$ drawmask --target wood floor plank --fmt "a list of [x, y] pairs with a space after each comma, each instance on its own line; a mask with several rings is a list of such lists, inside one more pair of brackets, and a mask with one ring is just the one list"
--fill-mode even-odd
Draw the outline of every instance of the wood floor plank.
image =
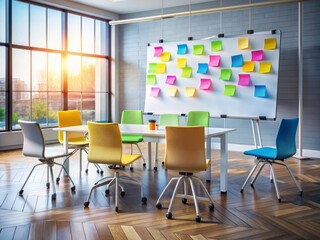
[[112, 235], [107, 223], [103, 222], [99, 223], [98, 224], [97, 222], [96, 227], [100, 240], [108, 240], [113, 239]]
[[13, 239], [16, 227], [7, 227], [9, 228], [4, 228], [0, 229], [0, 239]]
[[17, 226], [15, 232], [13, 240], [17, 240], [26, 239], [29, 234], [31, 224], [27, 224], [23, 225]]
[[57, 230], [56, 235], [56, 239], [70, 240], [72, 239], [71, 232], [71, 227], [70, 222], [66, 221], [58, 221], [56, 224], [56, 228]]
[[72, 222], [70, 223], [71, 229], [71, 235], [73, 240], [86, 240], [86, 238], [83, 226], [81, 222]]

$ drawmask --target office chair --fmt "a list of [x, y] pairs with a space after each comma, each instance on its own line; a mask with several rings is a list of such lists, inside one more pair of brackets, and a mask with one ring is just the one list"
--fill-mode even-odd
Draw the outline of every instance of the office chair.
[[270, 167], [271, 173], [271, 180], [274, 184], [277, 196], [279, 202], [281, 202], [281, 199], [274, 170], [273, 165], [274, 164], [285, 166], [300, 192], [301, 197], [303, 193], [301, 188], [298, 184], [296, 180], [294, 175], [289, 167], [285, 162], [285, 159], [292, 157], [296, 152], [296, 145], [295, 140], [298, 123], [298, 118], [293, 119], [283, 119], [280, 124], [276, 138], [276, 148], [264, 147], [246, 151], [243, 153], [246, 155], [255, 156], [257, 161], [247, 177], [241, 189], [242, 193], [248, 181], [251, 177], [259, 165], [260, 166], [256, 174], [251, 182], [251, 186], [253, 187], [253, 185], [263, 168], [267, 163]]
[[[138, 110], [124, 110], [122, 111], [121, 122], [123, 124], [143, 124], [143, 115], [142, 111]], [[130, 144], [130, 154], [134, 154], [133, 153], [132, 145], [135, 145], [138, 149], [143, 160], [143, 167], [146, 167], [145, 159], [144, 158], [141, 150], [138, 144], [139, 143], [143, 141], [143, 135], [131, 134], [121, 134], [122, 142], [124, 144]], [[131, 165], [129, 170], [133, 170], [133, 165]]]
[[[209, 210], [214, 211], [214, 203], [212, 198], [199, 177], [192, 175], [197, 172], [206, 171], [211, 161], [206, 159], [205, 146], [205, 130], [203, 126], [190, 127], [186, 126], [180, 126], [176, 127], [172, 126], [166, 126], [166, 142], [165, 161], [165, 165], [168, 170], [174, 170], [179, 172], [180, 177], [172, 177], [160, 195], [156, 203], [156, 207], [159, 209], [163, 208], [160, 201], [173, 181], [177, 180], [170, 202], [166, 216], [169, 219], [173, 218], [171, 210], [173, 202], [176, 197], [182, 198], [182, 203], [186, 204], [188, 199], [193, 199], [196, 210], [196, 221], [200, 223], [201, 219], [198, 205], [198, 201], [210, 201]], [[194, 184], [195, 181], [199, 183], [200, 188], [204, 191], [207, 197], [201, 197], [196, 195]], [[177, 190], [181, 182], [183, 182], [183, 193], [177, 195]], [[192, 195], [188, 194], [189, 186], [188, 188], [188, 183], [190, 184]]]
[[65, 171], [73, 186], [71, 188], [72, 191], [75, 191], [75, 186], [69, 174], [63, 165], [54, 161], [56, 158], [60, 158], [64, 157], [68, 158], [75, 152], [71, 151], [65, 153], [63, 148], [46, 148], [45, 142], [41, 128], [37, 122], [18, 120], [21, 127], [23, 136], [23, 156], [37, 158], [41, 163], [36, 164], [32, 169], [19, 192], [19, 194], [21, 197], [24, 191], [23, 190], [32, 173], [37, 166], [43, 165], [47, 164], [47, 181], [46, 185], [48, 189], [50, 186], [49, 175], [50, 173], [52, 186], [53, 190], [52, 199], [56, 199], [56, 192], [54, 179], [52, 167], [55, 165], [59, 165]]
[[[104, 123], [88, 122], [89, 149], [88, 156], [88, 161], [92, 163], [107, 164], [117, 165], [122, 166], [126, 166], [141, 158], [141, 155], [123, 154], [122, 151], [122, 143], [120, 131], [118, 123]], [[90, 202], [89, 201], [93, 190], [97, 188], [102, 186], [107, 185], [107, 189], [104, 193], [109, 194], [109, 188], [111, 185], [115, 185], [115, 211], [118, 212], [119, 211], [118, 204], [118, 189], [121, 188], [121, 196], [124, 196], [125, 193], [122, 185], [120, 184], [121, 182], [126, 183], [137, 185], [141, 187], [141, 202], [146, 203], [148, 198], [144, 197], [142, 184], [136, 180], [129, 177], [120, 176], [119, 172], [119, 168], [115, 168], [114, 176], [105, 177], [96, 182], [91, 189], [86, 202], [84, 204], [85, 207], [88, 207]]]
[[[179, 115], [177, 114], [160, 114], [159, 119], [159, 126], [178, 126], [180, 125], [179, 120]], [[155, 149], [155, 155], [154, 170], [157, 171], [158, 161], [158, 142], [156, 142]], [[164, 165], [164, 161], [162, 161], [162, 165]]]
[[205, 111], [189, 111], [187, 117], [187, 126], [200, 126], [209, 127], [210, 117], [210, 116], [209, 112]]

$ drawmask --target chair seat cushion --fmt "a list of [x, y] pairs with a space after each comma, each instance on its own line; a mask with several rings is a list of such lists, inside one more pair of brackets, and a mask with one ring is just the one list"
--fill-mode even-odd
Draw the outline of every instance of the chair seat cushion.
[[69, 156], [72, 152], [72, 150], [68, 149], [68, 153], [67, 154], [63, 151], [66, 151], [62, 148], [54, 148], [54, 147], [52, 148], [46, 147], [45, 152], [44, 154], [45, 158], [49, 159], [52, 158], [57, 158]]
[[122, 143], [133, 143], [142, 142], [143, 140], [143, 136], [141, 135], [132, 135], [134, 134], [130, 135], [129, 134], [127, 135], [123, 134], [122, 136], [121, 134]]
[[130, 164], [141, 157], [141, 155], [137, 155], [123, 154], [121, 160], [121, 164], [122, 166], [126, 166]]
[[251, 150], [245, 151], [244, 154], [247, 155], [255, 156], [259, 158], [274, 160], [276, 160], [277, 154], [277, 150], [275, 148], [267, 147], [262, 147], [264, 148], [259, 148]]

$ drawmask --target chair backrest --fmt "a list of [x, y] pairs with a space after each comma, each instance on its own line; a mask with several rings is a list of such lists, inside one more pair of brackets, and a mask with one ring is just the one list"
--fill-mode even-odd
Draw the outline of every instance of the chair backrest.
[[292, 156], [296, 153], [296, 133], [299, 119], [297, 118], [293, 118], [295, 119], [282, 119], [282, 120], [279, 127], [276, 139], [277, 157], [276, 159], [282, 160], [288, 158]]
[[89, 162], [101, 163], [110, 164], [121, 165], [122, 149], [122, 144], [120, 131], [118, 123], [105, 123], [87, 122], [88, 126], [89, 148], [88, 156], [87, 158]]
[[176, 170], [182, 172], [193, 172], [204, 171], [206, 168], [205, 141], [205, 130], [203, 126], [187, 127], [189, 126], [166, 126], [166, 142], [165, 161], [165, 165], [167, 169]]
[[39, 158], [41, 159], [44, 158], [45, 147], [45, 143], [42, 131], [38, 123], [33, 121], [26, 121], [20, 120], [18, 121], [21, 127], [23, 136], [23, 155], [25, 156]]
[[[58, 127], [66, 127], [73, 126], [82, 125], [81, 112], [78, 110], [68, 110], [64, 111], [58, 111], [57, 115], [58, 117]], [[69, 142], [76, 141], [85, 141], [85, 138], [83, 133], [79, 132], [69, 132], [68, 135], [68, 140]], [[58, 134], [58, 139], [60, 143], [63, 143], [63, 132], [59, 131]]]
[[189, 111], [187, 117], [187, 126], [200, 126], [209, 127], [210, 116], [209, 112], [205, 111]]
[[141, 110], [124, 110], [122, 111], [121, 122], [123, 124], [143, 124], [143, 114]]
[[179, 115], [177, 114], [160, 114], [159, 121], [159, 125], [162, 126], [177, 126], [181, 125], [179, 123]]

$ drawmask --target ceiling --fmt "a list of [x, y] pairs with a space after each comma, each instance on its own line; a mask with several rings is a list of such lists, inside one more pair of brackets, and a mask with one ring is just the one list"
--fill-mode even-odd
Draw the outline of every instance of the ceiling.
[[[89, 6], [101, 9], [119, 14], [126, 14], [139, 12], [159, 9], [180, 6], [189, 5], [189, 1], [192, 4], [202, 3], [206, 2], [210, 2], [210, 0], [71, 0], [67, 0], [67, 1], [79, 3]], [[218, 1], [216, 0], [211, 0], [212, 1]]]

